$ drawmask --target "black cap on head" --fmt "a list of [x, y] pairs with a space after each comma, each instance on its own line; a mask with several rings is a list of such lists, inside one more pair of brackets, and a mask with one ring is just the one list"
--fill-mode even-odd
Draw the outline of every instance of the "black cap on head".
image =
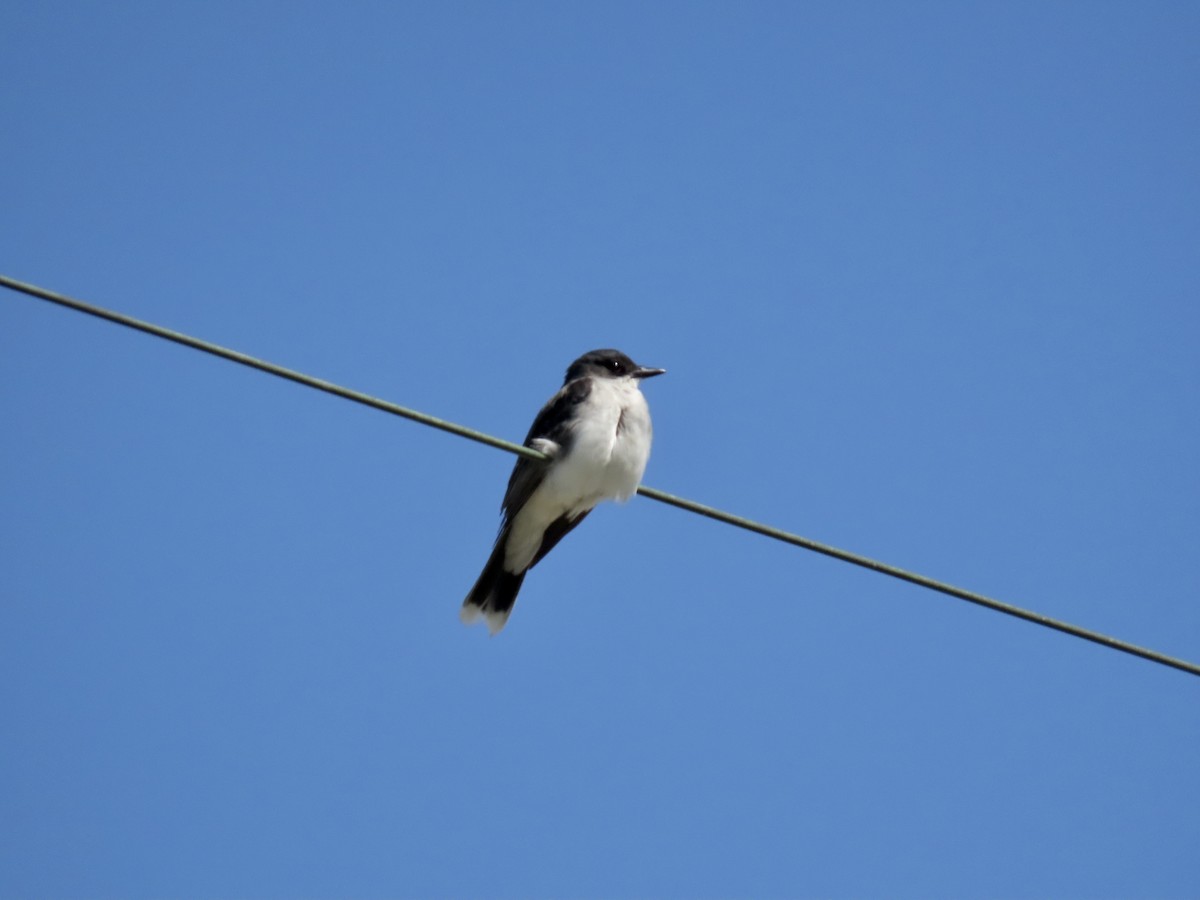
[[567, 371], [564, 383], [586, 376], [609, 378], [631, 377], [639, 379], [663, 374], [666, 370], [640, 366], [619, 350], [611, 349], [601, 349], [588, 352], [573, 362]]

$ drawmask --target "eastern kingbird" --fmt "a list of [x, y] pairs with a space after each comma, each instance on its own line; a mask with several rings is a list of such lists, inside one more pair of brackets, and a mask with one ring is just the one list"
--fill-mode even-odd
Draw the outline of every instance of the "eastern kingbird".
[[504, 627], [527, 571], [534, 566], [603, 499], [628, 500], [636, 491], [648, 460], [653, 433], [648, 407], [639, 387], [640, 379], [663, 374], [664, 369], [639, 366], [618, 350], [605, 349], [588, 352], [569, 365], [562, 387], [539, 412], [523, 444], [547, 454], [547, 461], [519, 458], [510, 477], [502, 505], [502, 522], [493, 550], [479, 578], [463, 602], [460, 616], [467, 625], [484, 618], [492, 635]]

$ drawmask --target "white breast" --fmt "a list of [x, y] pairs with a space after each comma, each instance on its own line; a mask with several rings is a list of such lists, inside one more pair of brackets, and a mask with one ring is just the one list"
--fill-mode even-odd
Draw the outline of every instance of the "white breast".
[[554, 462], [545, 480], [514, 519], [506, 554], [506, 565], [510, 571], [523, 570], [536, 553], [546, 526], [562, 515], [578, 516], [605, 499], [627, 500], [634, 494], [641, 480], [648, 460], [652, 436], [652, 427], [647, 404], [635, 381], [624, 379], [596, 379], [579, 415], [579, 424], [574, 428], [569, 451]]
[[647, 403], [633, 379], [602, 380], [597, 379], [585, 404], [568, 455], [553, 474], [554, 490], [565, 500], [575, 500], [575, 511], [583, 511], [603, 499], [627, 500], [636, 490], [648, 461], [652, 431]]

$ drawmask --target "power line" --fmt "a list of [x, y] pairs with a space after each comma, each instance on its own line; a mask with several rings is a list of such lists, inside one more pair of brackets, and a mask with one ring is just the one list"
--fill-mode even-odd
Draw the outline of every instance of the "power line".
[[[649, 487], [641, 486], [637, 491], [642, 496], [743, 529], [865, 568], [1011, 616], [1200, 677], [1199, 665], [1031, 611], [915, 573]], [[542, 460], [547, 457], [538, 451], [317, 378], [144, 321], [0, 275], [0, 286], [137, 330], [367, 406], [531, 459]]]

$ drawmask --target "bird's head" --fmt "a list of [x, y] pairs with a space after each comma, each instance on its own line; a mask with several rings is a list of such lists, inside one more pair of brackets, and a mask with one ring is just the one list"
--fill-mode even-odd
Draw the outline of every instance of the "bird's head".
[[564, 384], [585, 376], [614, 379], [623, 378], [641, 379], [663, 374], [665, 369], [640, 366], [623, 353], [614, 349], [602, 349], [591, 351], [576, 359], [567, 370]]

